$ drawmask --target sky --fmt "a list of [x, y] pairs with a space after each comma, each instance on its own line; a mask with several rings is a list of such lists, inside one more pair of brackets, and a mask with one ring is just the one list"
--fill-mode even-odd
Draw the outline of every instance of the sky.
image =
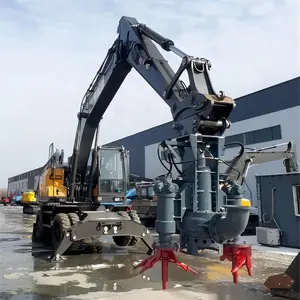
[[[223, 90], [227, 95], [235, 98], [279, 83], [300, 75], [299, 46], [299, 38], [300, 0], [185, 0], [63, 0], [0, 0], [0, 85], [1, 97], [0, 138], [0, 187], [7, 186], [7, 178], [43, 165], [47, 161], [49, 144], [53, 142], [56, 148], [64, 149], [67, 157], [71, 155], [77, 123], [77, 114], [83, 96], [109, 49], [117, 36], [117, 26], [121, 16], [131, 16], [174, 41], [176, 46], [185, 52], [196, 57], [205, 57], [212, 62], [211, 78], [216, 91]], [[136, 72], [132, 70], [107, 110], [101, 123], [100, 134], [100, 144], [104, 144], [172, 120], [171, 114], [168, 106]], [[159, 48], [175, 71], [179, 67], [180, 59]]]

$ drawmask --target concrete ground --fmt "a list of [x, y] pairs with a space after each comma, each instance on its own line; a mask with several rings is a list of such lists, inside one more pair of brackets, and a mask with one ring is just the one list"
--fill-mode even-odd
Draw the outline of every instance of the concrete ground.
[[161, 282], [160, 263], [143, 275], [132, 267], [146, 257], [143, 245], [125, 249], [115, 246], [110, 239], [105, 241], [104, 252], [100, 254], [65, 255], [65, 260], [60, 263], [50, 263], [44, 259], [50, 254], [40, 245], [32, 246], [31, 239], [32, 224], [36, 216], [23, 215], [21, 207], [8, 207], [0, 206], [0, 299], [22, 300], [63, 299], [102, 299], [129, 300], [140, 299], [146, 300], [160, 297], [165, 300], [181, 299], [202, 300], [256, 300], [281, 299], [270, 295], [263, 285], [264, 281], [269, 275], [285, 271], [297, 252], [285, 254], [277, 254], [264, 252], [256, 246], [253, 251], [253, 277], [249, 277], [244, 270], [240, 272], [240, 281], [238, 285], [233, 285], [229, 262], [219, 262], [217, 255], [208, 252], [199, 257], [189, 256], [179, 253], [177, 258], [188, 264], [199, 272], [199, 276], [184, 272], [171, 264], [169, 272], [169, 288], [166, 292], [161, 290]]

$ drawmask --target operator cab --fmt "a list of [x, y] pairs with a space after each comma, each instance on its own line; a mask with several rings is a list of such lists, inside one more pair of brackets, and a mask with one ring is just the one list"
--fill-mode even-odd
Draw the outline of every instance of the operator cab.
[[98, 168], [99, 173], [98, 186], [98, 201], [106, 207], [117, 206], [119, 205], [122, 206], [124, 205], [128, 182], [128, 173], [127, 169], [128, 163], [128, 154], [126, 150], [122, 147], [108, 147], [107, 146], [98, 148]]

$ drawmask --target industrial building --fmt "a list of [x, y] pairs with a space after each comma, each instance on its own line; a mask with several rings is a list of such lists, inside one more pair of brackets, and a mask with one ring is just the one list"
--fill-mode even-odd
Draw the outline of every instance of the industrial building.
[[[300, 77], [295, 78], [262, 90], [235, 99], [237, 105], [230, 116], [231, 126], [226, 132], [226, 142], [234, 141], [238, 141], [252, 148], [259, 148], [290, 141], [295, 143], [299, 158], [300, 140], [299, 130], [300, 126]], [[107, 145], [122, 145], [130, 151], [130, 163], [131, 173], [150, 178], [154, 178], [165, 172], [157, 157], [157, 144], [163, 140], [175, 138], [175, 133], [172, 129], [172, 121], [110, 143]], [[256, 204], [256, 182], [255, 175], [270, 174], [284, 172], [284, 167], [282, 161], [276, 161], [261, 165], [253, 166], [248, 173], [247, 182], [250, 191], [248, 195], [252, 200], [254, 205]], [[11, 192], [18, 190], [35, 189], [41, 168], [38, 168], [22, 174], [17, 175], [8, 179], [8, 191]], [[231, 149], [232, 153], [234, 153], [234, 149]]]

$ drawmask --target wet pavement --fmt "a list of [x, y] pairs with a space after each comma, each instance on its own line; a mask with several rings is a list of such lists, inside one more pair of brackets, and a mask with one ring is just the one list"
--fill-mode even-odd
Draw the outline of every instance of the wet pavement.
[[269, 275], [284, 272], [294, 256], [269, 254], [253, 251], [253, 276], [249, 277], [244, 270], [240, 271], [239, 285], [233, 285], [229, 262], [220, 262], [216, 253], [206, 252], [199, 258], [178, 253], [178, 258], [199, 272], [198, 276], [182, 271], [174, 265], [170, 265], [169, 274], [169, 288], [166, 292], [161, 290], [161, 278], [160, 263], [143, 275], [132, 267], [146, 257], [144, 246], [140, 244], [134, 247], [123, 248], [115, 246], [110, 239], [104, 240], [104, 251], [100, 254], [67, 255], [63, 261], [58, 263], [51, 263], [45, 260], [51, 253], [41, 245], [32, 246], [31, 239], [32, 224], [36, 216], [22, 215], [22, 207], [8, 207], [0, 206], [0, 299], [20, 300], [25, 299], [31, 300], [54, 299], [122, 299], [141, 299], [146, 300], [161, 296], [165, 300], [177, 299], [210, 300], [237, 300], [244, 299], [255, 300], [282, 299], [271, 296], [262, 284]]

